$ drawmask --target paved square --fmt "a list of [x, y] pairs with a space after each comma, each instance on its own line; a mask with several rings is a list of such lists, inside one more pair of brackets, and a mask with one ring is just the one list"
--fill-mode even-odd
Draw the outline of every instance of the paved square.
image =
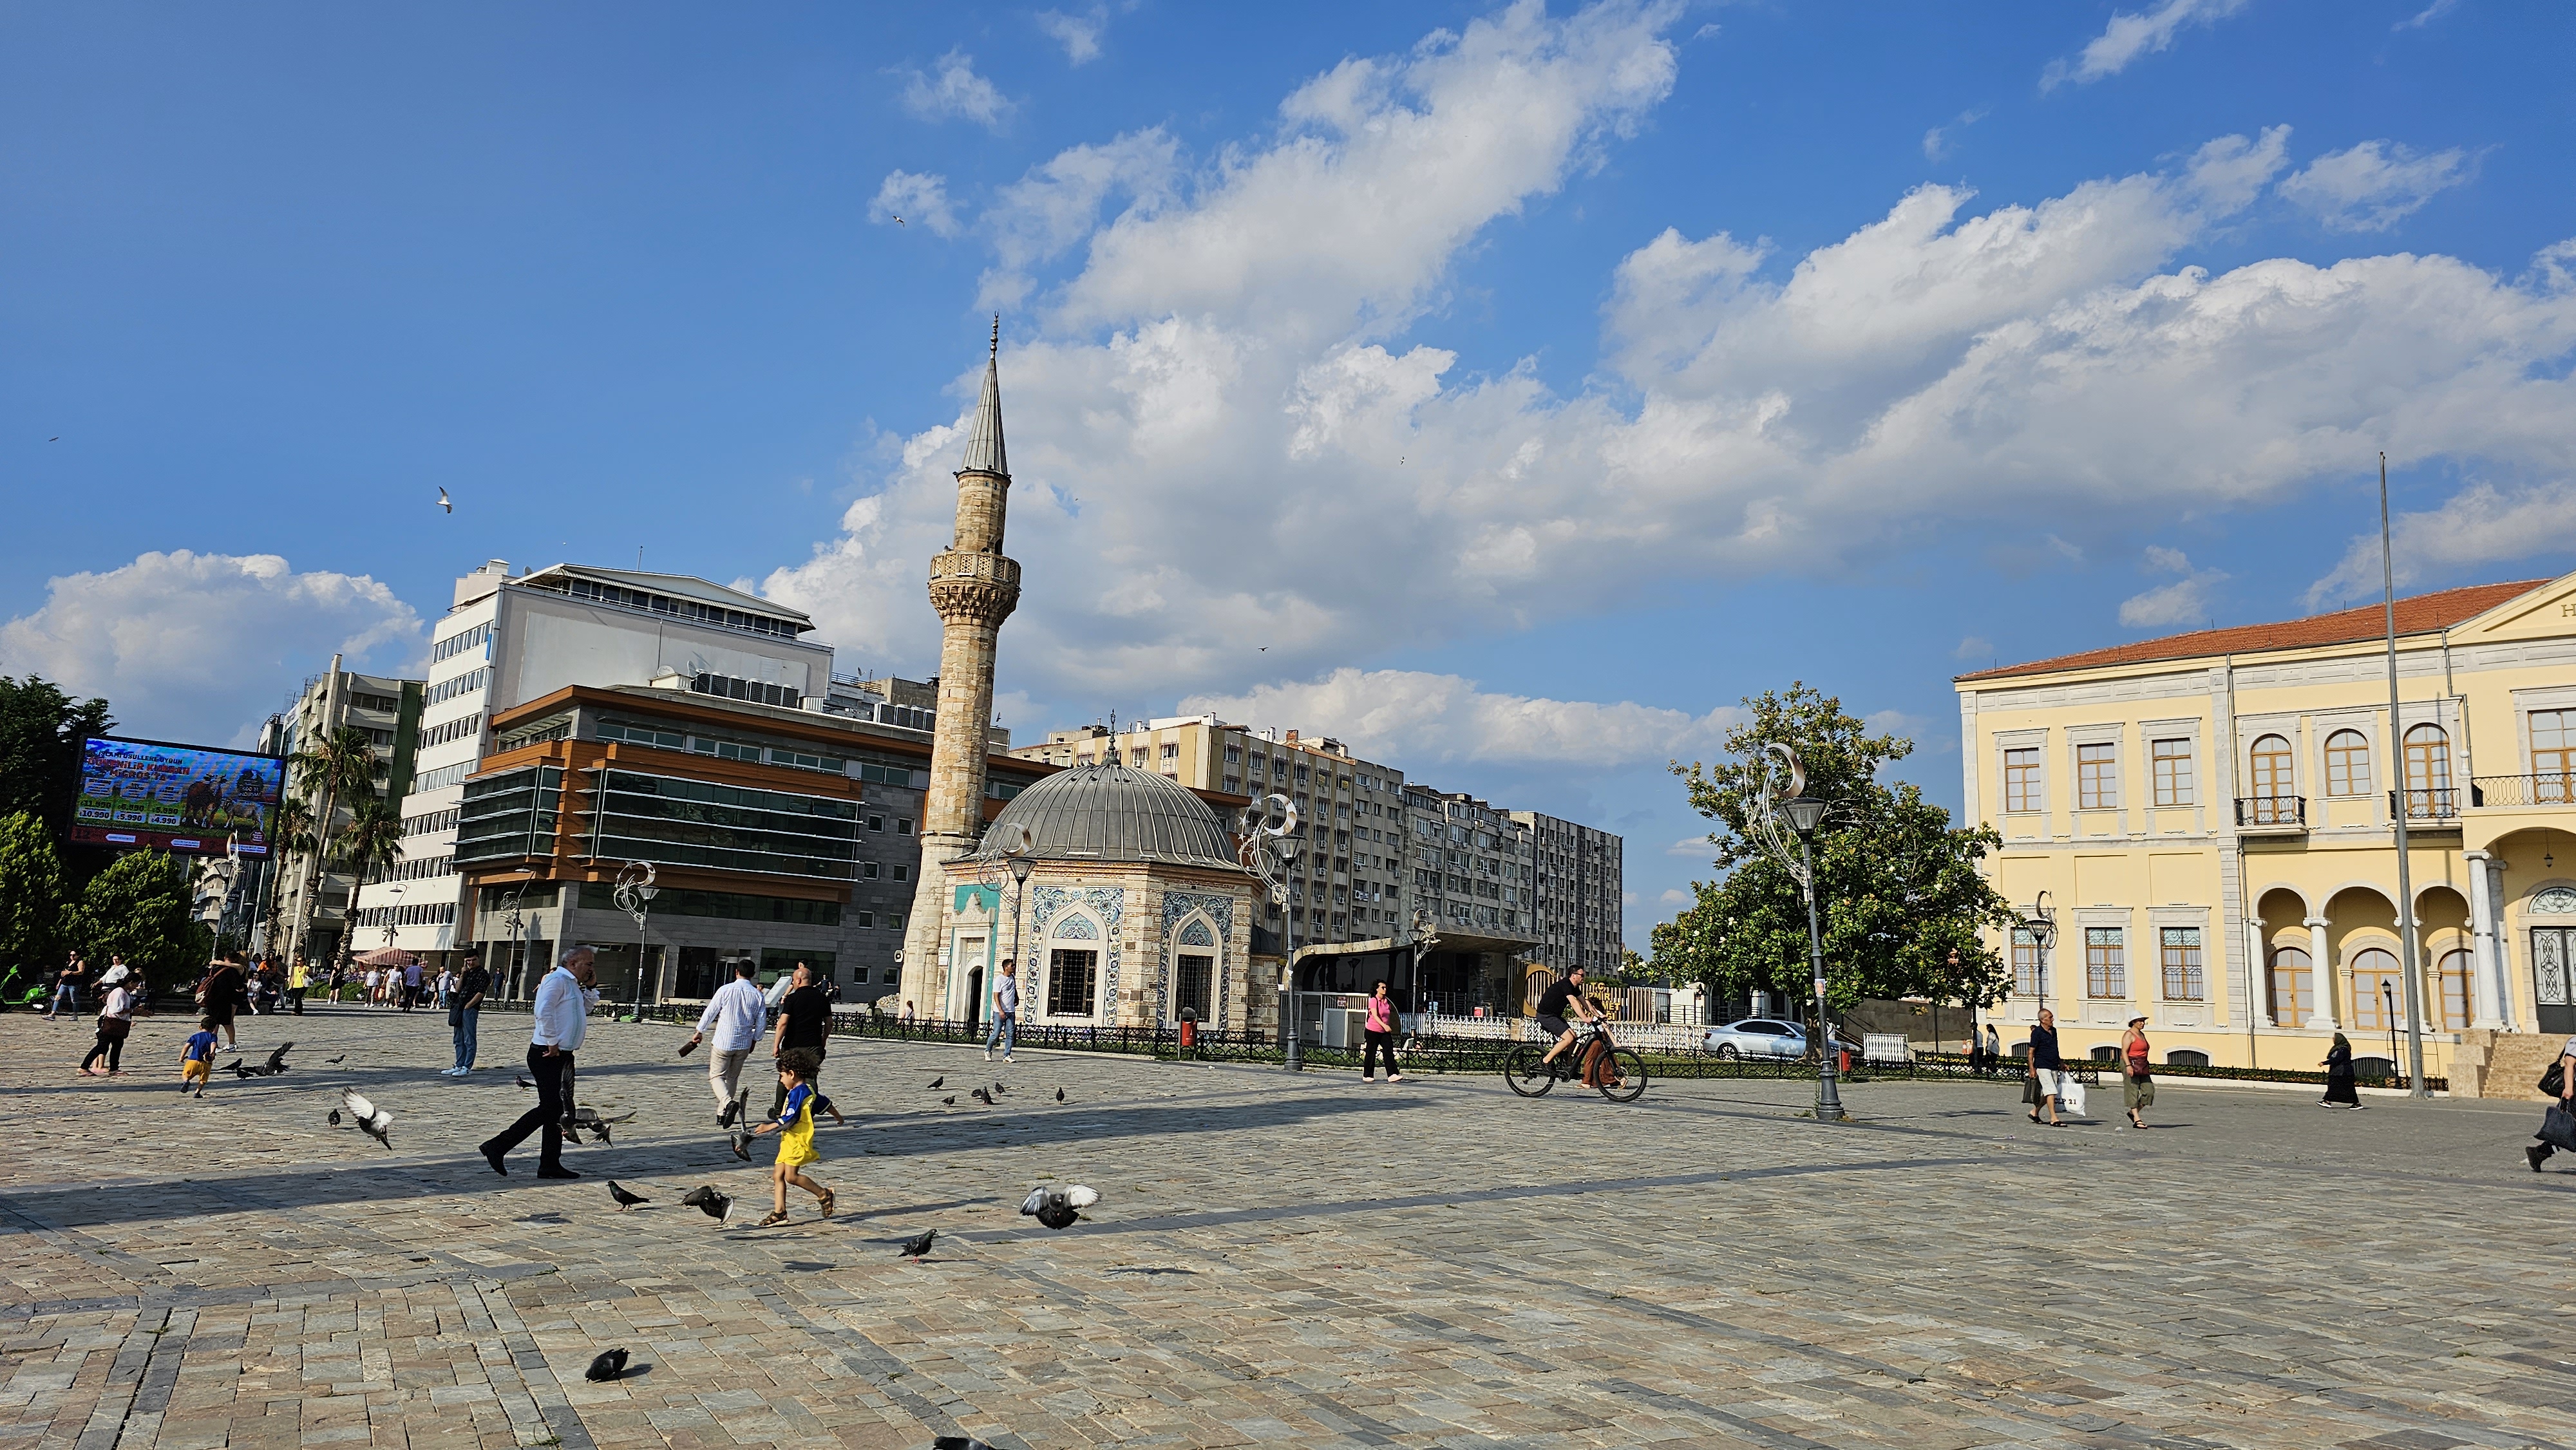
[[[246, 1050], [297, 1038], [291, 1075], [177, 1096], [178, 1018], [141, 1023], [114, 1082], [74, 1075], [87, 1028], [0, 1016], [0, 1060], [17, 1157], [1, 1190], [8, 1449], [19, 1446], [918, 1446], [960, 1432], [1000, 1445], [1813, 1446], [2511, 1446], [2576, 1444], [2568, 1177], [2524, 1167], [2531, 1108], [2373, 1099], [2368, 1113], [2318, 1111], [2304, 1092], [2168, 1089], [2153, 1132], [2029, 1126], [2008, 1086], [1864, 1084], [1848, 1090], [1858, 1125], [1804, 1122], [1794, 1084], [1669, 1082], [1626, 1108], [1571, 1091], [1525, 1103], [1489, 1077], [1362, 1087], [1353, 1077], [1029, 1053], [1007, 1069], [958, 1046], [839, 1041], [824, 1076], [853, 1125], [817, 1134], [843, 1214], [758, 1232], [766, 1175], [725, 1152], [701, 1066], [670, 1027], [595, 1025], [579, 1076], [583, 1102], [639, 1116], [609, 1145], [567, 1150], [582, 1182], [536, 1181], [532, 1146], [496, 1179], [471, 1145], [533, 1100], [513, 1084], [527, 1019], [485, 1018], [486, 1071], [447, 1080], [444, 1016], [340, 1009], [244, 1021]], [[1015, 1212], [1030, 1185], [1065, 1177], [1102, 1190], [1096, 1220], [1053, 1234]], [[323, 1121], [344, 1083], [391, 1109], [393, 1151]], [[676, 1201], [702, 1182], [753, 1200], [726, 1231]], [[595, 1386], [581, 1369], [603, 1347], [627, 1346], [641, 1371]], [[611, 1175], [655, 1201], [621, 1215], [602, 1182]], [[919, 1265], [893, 1245], [932, 1225], [943, 1237]], [[1011, 1088], [990, 1112], [961, 1094], [998, 1077]]]

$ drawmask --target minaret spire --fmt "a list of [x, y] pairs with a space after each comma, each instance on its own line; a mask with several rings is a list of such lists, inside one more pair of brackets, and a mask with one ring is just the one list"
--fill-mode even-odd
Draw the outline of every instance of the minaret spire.
[[1009, 477], [1000, 406], [998, 376], [998, 312], [994, 321], [986, 374], [976, 413], [972, 421], [960, 473], [979, 472]]

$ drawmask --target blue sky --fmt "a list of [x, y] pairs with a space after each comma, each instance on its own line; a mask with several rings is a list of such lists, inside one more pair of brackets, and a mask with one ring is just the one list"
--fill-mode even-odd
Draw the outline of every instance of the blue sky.
[[2576, 567], [2576, 303], [2568, 10], [2480, 3], [2181, 0], [2009, 5], [1103, 6], [467, 8], [17, 6], [0, 16], [0, 433], [0, 664], [110, 695], [131, 729], [231, 741], [338, 648], [383, 670], [415, 665], [456, 575], [484, 558], [633, 564], [743, 582], [814, 612], [848, 668], [927, 673], [936, 637], [919, 580], [944, 531], [965, 391], [998, 308], [1026, 604], [1004, 634], [1003, 719], [1019, 732], [1207, 704], [1256, 723], [1334, 731], [1419, 778], [1626, 833], [1633, 943], [1693, 876], [1693, 824], [1661, 762], [1710, 754], [1738, 698], [1801, 677], [1918, 736], [1911, 776], [1958, 799], [1952, 672], [2216, 623], [2296, 616], [2376, 589], [2374, 453], [2392, 453], [2402, 569], [2422, 588]]

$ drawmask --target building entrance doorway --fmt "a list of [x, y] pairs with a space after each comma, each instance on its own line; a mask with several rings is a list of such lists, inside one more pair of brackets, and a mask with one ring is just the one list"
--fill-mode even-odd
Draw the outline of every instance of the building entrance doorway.
[[2576, 954], [2576, 927], [2530, 927], [2532, 970], [2538, 1029], [2542, 1034], [2576, 1034], [2576, 1000], [2571, 1000], [2571, 956]]

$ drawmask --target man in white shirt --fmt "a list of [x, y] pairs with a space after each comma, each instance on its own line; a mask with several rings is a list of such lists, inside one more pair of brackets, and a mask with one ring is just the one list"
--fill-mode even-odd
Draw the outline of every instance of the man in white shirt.
[[731, 1128], [744, 1106], [740, 1080], [743, 1065], [765, 1030], [767, 1004], [754, 979], [758, 968], [754, 959], [742, 958], [735, 963], [736, 975], [712, 996], [690, 1041], [692, 1045], [702, 1042], [711, 1028], [716, 1033], [709, 1060], [710, 1086], [719, 1104], [718, 1127]]
[[594, 955], [590, 947], [575, 945], [562, 952], [558, 966], [539, 983], [533, 1004], [532, 1039], [526, 1061], [538, 1095], [538, 1103], [511, 1126], [481, 1145], [479, 1150], [497, 1173], [506, 1176], [505, 1155], [532, 1133], [542, 1131], [539, 1177], [569, 1179], [582, 1176], [561, 1164], [562, 1124], [569, 1112], [568, 1087], [585, 1032], [590, 1007], [596, 1003]]

